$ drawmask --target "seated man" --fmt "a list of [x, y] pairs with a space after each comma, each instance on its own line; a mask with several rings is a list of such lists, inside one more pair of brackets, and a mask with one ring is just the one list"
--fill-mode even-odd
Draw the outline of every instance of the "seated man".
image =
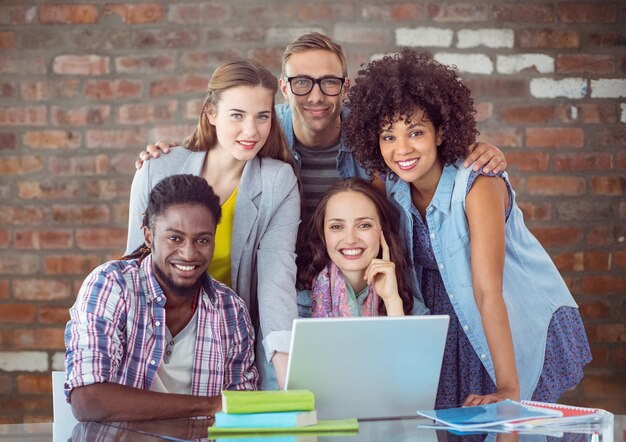
[[221, 214], [218, 198], [204, 179], [189, 175], [173, 175], [158, 183], [151, 192], [143, 223], [145, 245], [130, 256], [100, 265], [86, 278], [72, 307], [65, 334], [67, 379], [65, 391], [75, 416], [82, 421], [128, 421], [212, 415], [221, 409], [221, 389], [257, 389], [258, 374], [254, 362], [254, 334], [249, 315], [242, 300], [228, 287], [212, 279], [206, 272], [213, 255], [215, 230]]

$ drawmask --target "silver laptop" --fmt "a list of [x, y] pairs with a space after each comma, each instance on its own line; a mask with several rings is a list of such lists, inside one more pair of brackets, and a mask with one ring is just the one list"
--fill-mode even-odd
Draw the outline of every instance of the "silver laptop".
[[308, 389], [314, 393], [318, 417], [322, 419], [349, 418], [370, 419], [396, 417], [416, 417], [416, 409], [433, 409], [437, 390], [449, 319], [447, 315], [435, 316], [411, 316], [403, 317], [296, 319], [294, 323], [287, 373], [286, 389]]

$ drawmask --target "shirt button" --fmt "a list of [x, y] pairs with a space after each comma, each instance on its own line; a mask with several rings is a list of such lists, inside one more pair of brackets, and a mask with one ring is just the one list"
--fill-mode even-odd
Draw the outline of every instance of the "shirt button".
[[157, 297], [156, 299], [159, 303], [162, 299], [161, 297]]
[[175, 343], [176, 342], [172, 340], [170, 343], [171, 346], [172, 344], [172, 347]]
[[443, 269], [444, 268], [444, 264], [442, 263], [443, 264], [439, 264], [439, 269]]
[[161, 325], [160, 321], [156, 321], [155, 323], [155, 327], [156, 325], [157, 327]]
[[464, 325], [463, 328], [466, 332], [469, 328], [469, 326], [468, 325]]
[[171, 356], [171, 351], [167, 351], [166, 354], [167, 356]]
[[433, 207], [431, 206], [430, 205], [427, 209], [427, 212], [431, 213], [433, 211]]
[[480, 355], [481, 359], [486, 359], [487, 355], [483, 353]]
[[433, 239], [437, 236], [436, 235], [435, 233], [431, 233], [430, 235], [431, 239]]
[[454, 295], [450, 293], [449, 296], [450, 299], [454, 299]]
[[156, 365], [156, 361], [155, 360], [151, 360], [150, 363], [152, 365]]

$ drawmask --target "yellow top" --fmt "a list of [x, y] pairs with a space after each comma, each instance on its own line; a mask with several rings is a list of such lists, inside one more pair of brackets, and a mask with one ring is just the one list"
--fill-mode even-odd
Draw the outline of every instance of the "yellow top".
[[215, 241], [215, 248], [212, 260], [208, 268], [208, 273], [215, 279], [231, 287], [232, 287], [231, 272], [231, 244], [233, 223], [238, 186], [221, 207], [222, 212], [220, 221], [216, 228]]

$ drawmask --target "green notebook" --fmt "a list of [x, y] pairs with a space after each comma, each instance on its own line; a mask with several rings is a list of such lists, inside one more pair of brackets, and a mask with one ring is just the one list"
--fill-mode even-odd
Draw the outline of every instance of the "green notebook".
[[270, 435], [273, 434], [315, 434], [324, 435], [354, 433], [358, 433], [358, 422], [356, 418], [350, 419], [324, 420], [319, 420], [317, 424], [303, 427], [275, 428], [224, 428], [208, 427], [208, 434], [209, 438], [228, 436], [236, 436], [262, 434]]
[[258, 413], [285, 411], [310, 411], [315, 409], [314, 394], [308, 390], [292, 390], [258, 391], [222, 390], [222, 412], [229, 414]]

